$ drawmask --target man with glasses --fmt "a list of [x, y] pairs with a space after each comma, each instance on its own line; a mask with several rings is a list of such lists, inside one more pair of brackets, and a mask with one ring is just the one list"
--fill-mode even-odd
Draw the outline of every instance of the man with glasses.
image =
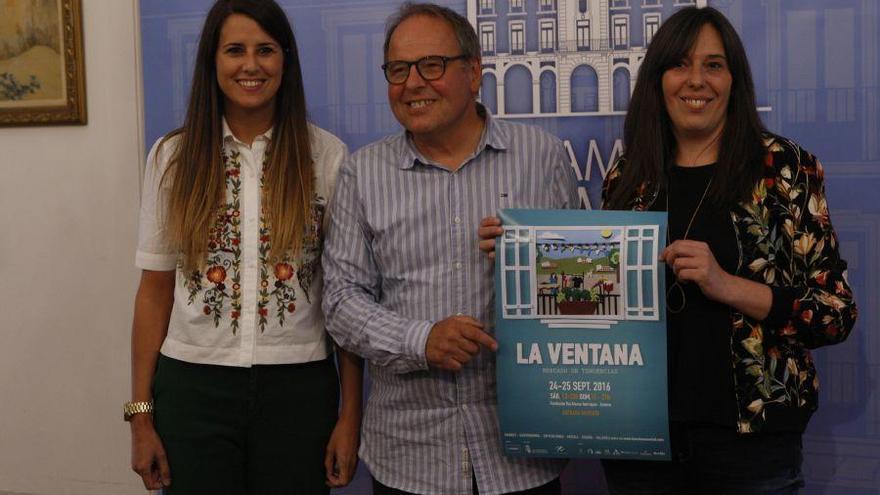
[[492, 338], [493, 265], [478, 249], [477, 222], [504, 207], [545, 208], [578, 207], [575, 176], [560, 140], [534, 127], [495, 120], [475, 101], [482, 78], [477, 35], [464, 17], [442, 6], [407, 3], [389, 21], [384, 50], [389, 102], [394, 115], [406, 130], [360, 149], [340, 168], [324, 255], [325, 280], [324, 305], [328, 330], [339, 345], [368, 359], [372, 385], [363, 426], [361, 455], [373, 475], [374, 494], [504, 493], [559, 494], [558, 475], [565, 462], [553, 459], [513, 458], [502, 455], [496, 411], [495, 360], [496, 341]]

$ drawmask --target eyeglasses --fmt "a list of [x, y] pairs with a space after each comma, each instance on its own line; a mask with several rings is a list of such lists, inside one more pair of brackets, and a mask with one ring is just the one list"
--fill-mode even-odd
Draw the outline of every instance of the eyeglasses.
[[404, 84], [408, 78], [412, 66], [415, 65], [418, 73], [424, 80], [429, 81], [437, 80], [443, 76], [448, 62], [467, 58], [466, 54], [450, 57], [435, 55], [430, 55], [414, 61], [391, 61], [386, 63], [381, 66], [384, 72], [385, 77], [388, 82], [395, 85]]

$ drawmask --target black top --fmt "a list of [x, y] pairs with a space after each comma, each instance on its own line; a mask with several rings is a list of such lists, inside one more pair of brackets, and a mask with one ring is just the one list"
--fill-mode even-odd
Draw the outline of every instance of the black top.
[[[667, 295], [667, 308], [683, 308], [679, 313], [668, 312], [668, 339], [670, 420], [705, 423], [735, 428], [737, 407], [734, 387], [730, 345], [732, 319], [730, 307], [707, 299], [695, 283], [680, 283], [681, 291], [673, 284], [677, 281], [671, 269], [667, 267], [666, 277]], [[669, 177], [668, 196], [663, 190], [650, 209], [662, 211], [668, 207], [668, 243], [684, 238], [688, 225], [715, 171], [715, 164], [696, 167], [673, 167]], [[729, 273], [736, 273], [739, 261], [739, 251], [736, 236], [729, 209], [715, 206], [707, 195], [694, 218], [686, 239], [707, 242], [719, 266]]]

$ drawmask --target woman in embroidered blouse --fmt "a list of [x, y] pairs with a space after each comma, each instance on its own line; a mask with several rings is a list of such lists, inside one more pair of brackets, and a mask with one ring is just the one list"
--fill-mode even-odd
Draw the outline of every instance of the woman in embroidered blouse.
[[604, 461], [605, 474], [612, 494], [643, 493], [796, 493], [803, 484], [801, 472], [801, 436], [817, 404], [818, 382], [809, 349], [843, 341], [852, 329], [857, 313], [824, 198], [823, 169], [816, 158], [791, 141], [767, 132], [759, 120], [751, 74], [740, 38], [724, 16], [712, 8], [684, 8], [669, 18], [655, 34], [641, 66], [624, 125], [624, 155], [608, 175], [603, 188], [603, 208], [669, 211], [669, 244], [660, 256], [667, 266], [670, 413], [673, 453], [672, 462]]
[[284, 11], [272, 0], [218, 0], [210, 10], [201, 33], [187, 114], [183, 126], [158, 141], [150, 153], [144, 182], [137, 263], [143, 272], [136, 299], [132, 339], [133, 402], [125, 408], [132, 427], [132, 466], [149, 490], [163, 488], [166, 493], [322, 493], [349, 482], [354, 473], [360, 424], [362, 362], [352, 355], [337, 349], [342, 406], [338, 413], [339, 379], [320, 310], [322, 229], [338, 166], [347, 152], [340, 140], [307, 122], [300, 64], [292, 31]]

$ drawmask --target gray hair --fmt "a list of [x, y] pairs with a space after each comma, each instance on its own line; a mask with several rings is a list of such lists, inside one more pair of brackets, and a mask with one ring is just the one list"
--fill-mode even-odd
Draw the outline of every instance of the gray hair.
[[435, 17], [446, 21], [452, 28], [461, 50], [461, 54], [470, 59], [476, 59], [480, 57], [480, 47], [478, 37], [473, 27], [465, 17], [451, 9], [436, 4], [407, 1], [387, 20], [383, 52], [386, 63], [392, 34], [403, 21], [411, 17], [421, 15]]

